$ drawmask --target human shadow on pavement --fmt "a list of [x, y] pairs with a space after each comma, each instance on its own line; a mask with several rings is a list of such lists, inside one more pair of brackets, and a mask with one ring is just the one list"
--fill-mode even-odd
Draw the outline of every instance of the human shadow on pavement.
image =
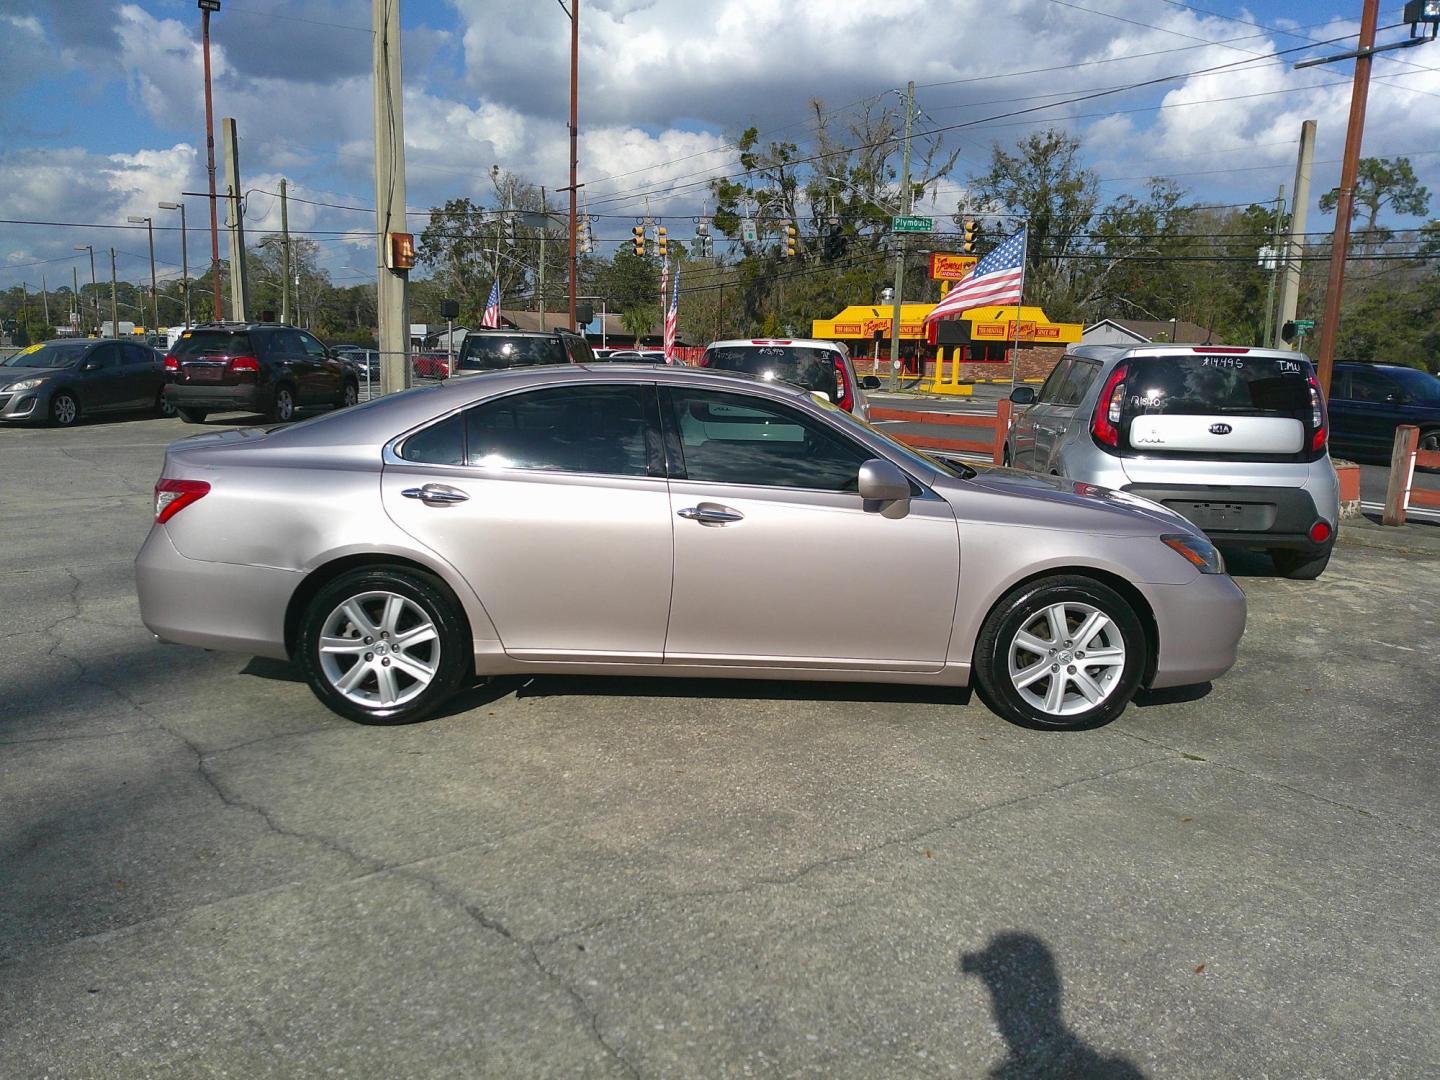
[[1125, 1058], [1102, 1055], [1066, 1027], [1061, 1013], [1062, 987], [1053, 954], [1042, 940], [1028, 933], [1008, 932], [995, 935], [983, 951], [961, 954], [961, 973], [982, 978], [990, 994], [996, 1024], [1009, 1049], [1009, 1058], [990, 1069], [988, 1075], [999, 1080], [1016, 1080], [1020, 1078], [1061, 1077], [1071, 1080], [1144, 1080], [1144, 1073]]

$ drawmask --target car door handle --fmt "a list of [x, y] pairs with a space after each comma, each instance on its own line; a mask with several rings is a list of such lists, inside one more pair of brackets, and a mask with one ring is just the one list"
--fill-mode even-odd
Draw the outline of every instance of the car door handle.
[[403, 497], [420, 500], [427, 505], [447, 505], [467, 501], [469, 496], [464, 492], [452, 487], [431, 483], [421, 487], [404, 489], [401, 493]]
[[727, 508], [710, 506], [699, 506], [682, 509], [676, 512], [680, 517], [709, 525], [721, 525], [741, 521], [745, 517], [742, 513]]

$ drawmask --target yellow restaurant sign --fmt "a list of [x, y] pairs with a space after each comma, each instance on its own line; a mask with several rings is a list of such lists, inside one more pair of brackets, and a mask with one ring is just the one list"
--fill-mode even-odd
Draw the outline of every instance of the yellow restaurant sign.
[[957, 281], [962, 279], [971, 271], [978, 261], [977, 257], [943, 253], [932, 253], [930, 259], [930, 279], [935, 280]]
[[[887, 341], [891, 331], [890, 307], [855, 304], [839, 312], [833, 320], [813, 320], [811, 337], [823, 340], [873, 340], [876, 332]], [[1020, 341], [1049, 344], [1078, 343], [1084, 326], [1078, 323], [1052, 323], [1041, 308], [1027, 305], [1019, 310]], [[967, 310], [960, 317], [971, 321], [971, 341], [1001, 343], [1015, 340], [1016, 308], [992, 306]], [[901, 310], [900, 338], [924, 341], [926, 334], [923, 321], [935, 305], [905, 303]]]

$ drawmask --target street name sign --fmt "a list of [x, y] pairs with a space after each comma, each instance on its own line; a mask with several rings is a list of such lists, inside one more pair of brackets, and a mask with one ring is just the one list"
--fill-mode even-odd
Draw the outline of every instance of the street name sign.
[[912, 216], [893, 216], [892, 221], [892, 231], [896, 233], [928, 233], [934, 231], [934, 219], [930, 217]]

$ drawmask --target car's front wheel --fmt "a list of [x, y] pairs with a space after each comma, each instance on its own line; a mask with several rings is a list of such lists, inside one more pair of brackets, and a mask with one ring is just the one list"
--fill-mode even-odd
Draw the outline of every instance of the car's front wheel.
[[1140, 618], [1129, 601], [1110, 587], [1087, 577], [1067, 575], [1037, 579], [1012, 590], [995, 605], [982, 626], [973, 665], [982, 700], [1000, 716], [1028, 727], [1083, 728], [1105, 724], [1120, 714], [1136, 692], [1149, 660], [1149, 646]]
[[65, 427], [74, 426], [80, 419], [80, 409], [78, 400], [69, 390], [62, 390], [52, 397], [50, 405], [50, 420], [56, 426]]
[[342, 395], [336, 404], [336, 408], [349, 408], [357, 404], [359, 400], [359, 391], [358, 382], [347, 380], [344, 384]]
[[316, 697], [337, 714], [362, 723], [383, 724], [405, 723], [425, 718], [452, 696], [474, 669], [467, 624], [458, 603], [438, 579], [416, 570], [390, 567], [371, 567], [348, 572], [323, 587], [306, 607], [296, 657]]
[[176, 414], [176, 410], [167, 393], [163, 389], [159, 391], [154, 407], [154, 411], [157, 416], [164, 418], [172, 417]]

